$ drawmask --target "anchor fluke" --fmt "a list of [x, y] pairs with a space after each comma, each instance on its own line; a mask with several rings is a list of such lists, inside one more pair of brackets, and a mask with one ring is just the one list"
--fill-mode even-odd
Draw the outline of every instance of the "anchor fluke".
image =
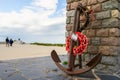
[[54, 49], [51, 53], [51, 56], [54, 62], [56, 62], [60, 63], [61, 61], [55, 50]]
[[65, 67], [60, 64], [61, 61], [58, 55], [54, 49], [51, 53], [51, 56], [53, 60], [59, 69], [60, 69], [64, 72], [70, 75], [75, 75], [84, 73], [90, 71], [92, 69], [101, 61], [102, 55], [103, 54], [99, 53], [88, 62], [84, 68], [79, 69], [75, 69], [71, 71], [72, 70], [67, 70], [69, 69]]

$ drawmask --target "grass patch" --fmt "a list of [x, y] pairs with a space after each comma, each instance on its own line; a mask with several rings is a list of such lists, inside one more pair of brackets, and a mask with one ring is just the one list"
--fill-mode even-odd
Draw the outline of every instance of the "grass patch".
[[62, 47], [66, 45], [64, 44], [56, 44], [46, 43], [42, 43], [34, 42], [36, 43], [31, 43], [32, 45], [36, 45], [49, 46], [58, 46]]
[[66, 65], [69, 63], [66, 61], [65, 61], [61, 64]]

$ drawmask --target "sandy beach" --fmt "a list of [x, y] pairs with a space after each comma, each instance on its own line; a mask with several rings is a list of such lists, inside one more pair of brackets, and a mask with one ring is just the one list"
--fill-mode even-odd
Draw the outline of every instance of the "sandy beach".
[[0, 44], [0, 60], [8, 60], [15, 59], [26, 58], [41, 57], [46, 56], [50, 56], [50, 54], [52, 50], [56, 50], [58, 54], [63, 55], [61, 54], [66, 54], [65, 47], [50, 46], [41, 46], [26, 44], [22, 45], [18, 44], [15, 44], [11, 47], [6, 47], [6, 45], [4, 44]]

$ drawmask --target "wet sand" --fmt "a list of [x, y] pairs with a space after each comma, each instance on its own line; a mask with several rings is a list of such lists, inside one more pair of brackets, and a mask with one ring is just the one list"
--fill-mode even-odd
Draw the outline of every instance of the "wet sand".
[[28, 58], [39, 57], [50, 56], [50, 54], [52, 50], [56, 50], [59, 55], [63, 55], [66, 54], [65, 47], [50, 46], [41, 46], [26, 44], [22, 45], [18, 44], [15, 44], [11, 47], [6, 47], [6, 45], [4, 44], [0, 44], [0, 60], [8, 60], [15, 59], [24, 58]]

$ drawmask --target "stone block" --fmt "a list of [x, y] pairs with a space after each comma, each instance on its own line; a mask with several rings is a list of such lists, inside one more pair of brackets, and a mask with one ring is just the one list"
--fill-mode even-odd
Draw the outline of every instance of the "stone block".
[[85, 54], [84, 57], [84, 61], [87, 62], [90, 60], [90, 54]]
[[98, 64], [95, 68], [99, 70], [101, 70], [105, 69], [106, 66], [102, 64]]
[[117, 8], [118, 10], [120, 6], [118, 1], [116, 0], [109, 0], [109, 1], [102, 3], [102, 10], [107, 10], [116, 9]]
[[91, 45], [97, 46], [95, 45], [100, 45], [100, 38], [98, 37], [93, 37], [95, 38], [91, 38]]
[[112, 17], [111, 16], [110, 11], [104, 11], [102, 12], [96, 13], [96, 19], [104, 19]]
[[75, 23], [74, 22], [74, 17], [71, 17], [71, 24]]
[[109, 29], [109, 36], [112, 37], [116, 37], [114, 36], [119, 37], [120, 35], [120, 29], [116, 28], [113, 28]]
[[119, 38], [117, 37], [108, 37], [104, 38], [101, 38], [101, 45], [112, 46], [119, 46], [120, 45]]
[[118, 4], [119, 5], [118, 8], [120, 12], [120, 1]]
[[99, 46], [99, 52], [100, 52], [105, 55], [117, 56], [119, 53], [119, 47], [115, 46]]
[[70, 24], [71, 20], [71, 18], [69, 17], [67, 17], [66, 22], [66, 24]]
[[118, 19], [114, 18], [110, 18], [112, 19], [104, 19], [102, 22], [102, 27], [111, 28], [111, 27], [116, 28], [114, 27], [119, 27], [119, 23], [120, 24]]
[[95, 30], [91, 29], [92, 30], [86, 30], [86, 36], [89, 37], [95, 37]]
[[86, 6], [87, 4], [87, 0], [81, 0], [80, 3], [82, 3], [83, 6]]
[[116, 65], [117, 64], [117, 60], [116, 56], [103, 56], [102, 59], [101, 63], [103, 64]]
[[112, 17], [119, 18], [120, 20], [120, 14], [119, 10], [112, 10], [111, 13]]
[[118, 72], [119, 68], [120, 69], [118, 65], [114, 65], [112, 66], [108, 66], [108, 71], [110, 71], [110, 73], [114, 73]]
[[67, 17], [74, 16], [75, 12], [75, 10], [70, 10], [72, 11], [67, 11], [66, 15]]
[[95, 4], [97, 5], [93, 5], [92, 8], [95, 12], [99, 12], [103, 9], [102, 8], [101, 4]]
[[110, 47], [108, 46], [99, 46], [99, 52], [100, 52], [105, 55], [109, 55], [110, 53]]
[[66, 10], [69, 11], [70, 10], [70, 6], [72, 5], [68, 4], [67, 3]]
[[118, 46], [109, 46], [110, 50], [109, 48], [110, 54], [110, 55], [114, 56], [118, 56], [119, 52], [119, 48], [120, 49]]
[[65, 37], [67, 38], [69, 36], [69, 32], [65, 32]]
[[120, 69], [120, 48], [119, 46], [119, 50], [118, 59], [117, 57], [118, 60], [118, 64]]
[[70, 9], [75, 9], [77, 7], [78, 3], [79, 2], [73, 2], [72, 4], [71, 2]]
[[97, 3], [97, 0], [88, 0], [88, 4], [87, 2], [88, 5], [92, 5]]
[[97, 21], [93, 21], [91, 25], [93, 29], [94, 28], [101, 28], [102, 22], [101, 20], [95, 20]]
[[96, 31], [96, 36], [103, 37], [107, 37], [109, 34], [109, 29], [99, 29], [97, 30]]
[[88, 46], [88, 50], [87, 48], [88, 52], [89, 53], [94, 54], [98, 53], [98, 47], [96, 46]]
[[91, 45], [91, 38], [88, 38], [88, 45]]
[[72, 34], [72, 32], [71, 31], [67, 31], [66, 33], [65, 31], [65, 36], [66, 38]]
[[119, 50], [119, 57], [120, 55], [120, 45], [119, 48], [118, 52]]
[[67, 24], [66, 26], [66, 30], [69, 31], [71, 31], [72, 30], [72, 26], [74, 25], [71, 24]]

